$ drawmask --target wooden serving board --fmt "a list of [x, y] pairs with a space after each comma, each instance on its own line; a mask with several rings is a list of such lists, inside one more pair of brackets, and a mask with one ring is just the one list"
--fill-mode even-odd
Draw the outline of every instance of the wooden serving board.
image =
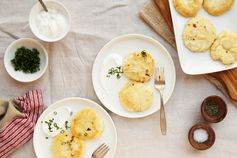
[[[227, 95], [232, 99], [234, 103], [237, 103], [237, 68], [234, 69], [220, 72], [219, 72], [206, 75], [207, 79], [208, 79], [220, 89], [223, 93]], [[169, 4], [168, 0], [154, 0], [155, 3], [159, 9], [163, 17], [171, 31], [173, 32], [173, 26], [172, 21]]]

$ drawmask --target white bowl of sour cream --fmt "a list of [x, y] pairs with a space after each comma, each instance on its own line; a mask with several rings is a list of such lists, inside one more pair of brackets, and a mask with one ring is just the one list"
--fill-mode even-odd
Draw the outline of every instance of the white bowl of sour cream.
[[71, 25], [71, 20], [70, 15], [68, 11], [62, 3], [52, 0], [44, 1], [44, 2], [48, 10], [48, 12], [44, 11], [44, 10], [39, 2], [32, 8], [30, 14], [29, 19], [29, 23], [31, 30], [35, 36], [44, 41], [49, 42], [55, 42], [60, 40], [66, 36], [70, 29]]

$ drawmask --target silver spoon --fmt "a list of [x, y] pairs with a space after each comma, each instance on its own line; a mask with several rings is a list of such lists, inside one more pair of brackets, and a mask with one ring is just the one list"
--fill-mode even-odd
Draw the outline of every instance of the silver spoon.
[[45, 11], [48, 12], [48, 10], [46, 6], [42, 0], [39, 0], [40, 3]]

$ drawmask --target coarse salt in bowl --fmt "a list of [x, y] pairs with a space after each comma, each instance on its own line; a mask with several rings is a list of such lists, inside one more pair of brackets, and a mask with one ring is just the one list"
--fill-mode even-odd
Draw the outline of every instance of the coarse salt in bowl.
[[35, 36], [44, 41], [49, 42], [55, 42], [60, 40], [66, 36], [70, 29], [71, 25], [71, 20], [70, 15], [68, 11], [62, 3], [52, 0], [48, 0], [50, 1], [44, 1], [45, 4], [48, 10], [48, 12], [44, 11], [44, 10], [40, 3], [38, 2], [31, 10], [29, 18], [29, 23], [31, 30]]
[[194, 140], [198, 143], [203, 143], [208, 140], [208, 135], [207, 131], [201, 128], [200, 129], [196, 129], [193, 134], [193, 136]]

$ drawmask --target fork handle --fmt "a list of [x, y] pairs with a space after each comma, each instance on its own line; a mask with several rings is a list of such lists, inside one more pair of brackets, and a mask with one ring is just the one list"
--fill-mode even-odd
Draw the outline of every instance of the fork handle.
[[161, 104], [160, 113], [160, 127], [162, 135], [166, 135], [167, 130], [166, 119], [164, 106], [163, 97], [163, 96], [160, 92], [160, 106]]

